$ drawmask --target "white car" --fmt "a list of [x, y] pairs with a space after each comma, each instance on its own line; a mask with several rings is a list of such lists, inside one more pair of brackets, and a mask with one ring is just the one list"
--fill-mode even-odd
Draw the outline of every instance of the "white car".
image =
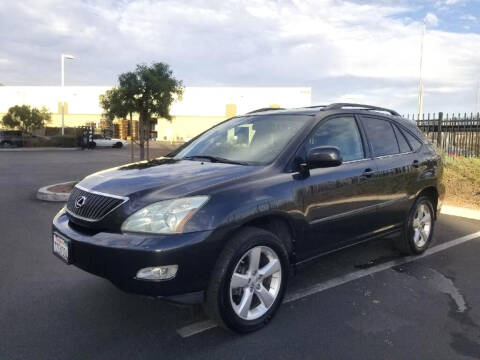
[[111, 147], [120, 148], [126, 145], [127, 145], [127, 141], [122, 139], [112, 138], [105, 137], [101, 135], [93, 135], [93, 147]]

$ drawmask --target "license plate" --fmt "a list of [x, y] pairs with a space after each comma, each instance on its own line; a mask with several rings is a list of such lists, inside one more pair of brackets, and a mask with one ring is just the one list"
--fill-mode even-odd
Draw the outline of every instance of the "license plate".
[[67, 263], [69, 263], [69, 242], [56, 234], [53, 234], [53, 253]]

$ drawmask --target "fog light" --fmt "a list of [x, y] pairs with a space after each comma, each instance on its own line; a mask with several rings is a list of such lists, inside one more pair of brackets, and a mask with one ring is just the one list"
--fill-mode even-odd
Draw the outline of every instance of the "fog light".
[[171, 279], [175, 277], [178, 269], [178, 265], [165, 265], [167, 266], [151, 267], [143, 268], [137, 272], [136, 278], [146, 280], [167, 280]]

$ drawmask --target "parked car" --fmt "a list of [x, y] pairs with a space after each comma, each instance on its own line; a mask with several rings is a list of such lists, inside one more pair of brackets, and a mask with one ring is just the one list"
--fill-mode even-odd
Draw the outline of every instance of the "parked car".
[[92, 140], [92, 142], [90, 146], [93, 148], [98, 146], [99, 147], [107, 147], [120, 148], [128, 144], [126, 140], [114, 138], [106, 137], [102, 135], [93, 135]]
[[404, 254], [420, 254], [429, 246], [444, 194], [441, 158], [413, 123], [399, 116], [395, 111], [366, 105], [333, 104], [299, 109], [268, 109], [234, 117], [211, 128], [165, 157], [118, 167], [88, 176], [74, 188], [66, 206], [53, 219], [53, 252], [67, 263], [110, 280], [124, 291], [186, 303], [203, 302], [207, 313], [221, 325], [239, 332], [258, 330], [271, 319], [282, 302], [291, 270], [323, 255], [364, 241], [395, 234], [397, 244]]
[[0, 147], [22, 147], [23, 145], [23, 140], [22, 131], [12, 130], [0, 130]]

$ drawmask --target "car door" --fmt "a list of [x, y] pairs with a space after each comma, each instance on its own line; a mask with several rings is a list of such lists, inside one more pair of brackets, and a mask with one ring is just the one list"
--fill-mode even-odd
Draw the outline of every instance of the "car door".
[[377, 211], [378, 215], [377, 219], [379, 227], [378, 231], [388, 230], [402, 225], [409, 207], [409, 185], [416, 173], [415, 166], [415, 155], [413, 154], [409, 145], [395, 123], [387, 118], [361, 115], [361, 120], [366, 132], [377, 169], [378, 194], [379, 200]]
[[322, 121], [313, 131], [299, 151], [298, 158], [305, 158], [311, 148], [329, 145], [339, 147], [344, 163], [336, 167], [309, 169], [309, 176], [300, 180], [298, 185], [303, 199], [304, 215], [306, 222], [305, 241], [297, 245], [297, 257], [302, 258], [311, 257], [318, 253], [325, 252], [359, 240], [371, 234], [376, 229], [375, 218], [375, 207], [377, 203], [376, 190], [372, 183], [376, 170], [375, 161], [369, 157], [369, 150], [357, 121], [353, 115], [342, 115], [328, 118]]
[[93, 137], [93, 141], [97, 144], [95, 145], [101, 147], [110, 146], [109, 141], [104, 138], [103, 136], [99, 135], [94, 135]]

